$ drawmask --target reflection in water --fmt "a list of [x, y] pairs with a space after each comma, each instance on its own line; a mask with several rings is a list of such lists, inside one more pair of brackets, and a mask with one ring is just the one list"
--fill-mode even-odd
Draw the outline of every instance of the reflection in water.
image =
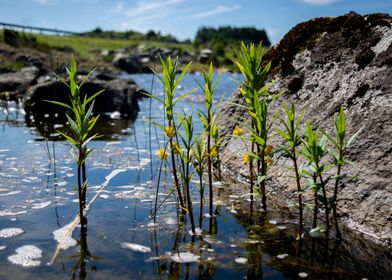
[[[78, 259], [72, 270], [72, 278], [70, 279], [82, 279], [82, 280], [87, 278], [87, 263], [90, 263], [90, 261], [95, 259], [90, 252], [88, 248], [87, 239], [87, 228], [86, 228], [82, 226], [80, 230], [80, 237], [79, 241], [80, 251], [79, 255], [70, 257]], [[90, 264], [90, 268], [93, 272], [97, 270], [95, 265]]]
[[[55, 117], [49, 114], [42, 117], [37, 116], [33, 117], [26, 115], [25, 120], [27, 127], [32, 127], [36, 128], [37, 132], [45, 139], [50, 141], [54, 141], [65, 140], [57, 131], [59, 130], [68, 134], [69, 130], [67, 128], [67, 120], [64, 118]], [[101, 115], [94, 130], [93, 128], [93, 134], [97, 133], [102, 136], [96, 140], [101, 141], [108, 141], [119, 140], [130, 133], [130, 129], [136, 119], [115, 119], [108, 117], [110, 116]]]

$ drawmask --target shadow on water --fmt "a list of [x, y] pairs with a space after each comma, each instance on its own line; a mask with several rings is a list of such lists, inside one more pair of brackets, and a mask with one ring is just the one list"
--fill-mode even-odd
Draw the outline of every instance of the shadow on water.
[[290, 218], [286, 220], [275, 220], [276, 213], [255, 211], [252, 207], [247, 211], [238, 211], [235, 217], [239, 223], [243, 225], [247, 232], [250, 242], [245, 246], [248, 253], [248, 266], [247, 279], [260, 279], [271, 276], [271, 269], [282, 272], [281, 276], [273, 279], [299, 279], [303, 277], [307, 279], [388, 279], [392, 272], [392, 253], [389, 247], [374, 243], [347, 229], [343, 229], [343, 239], [320, 239], [307, 236], [301, 240], [295, 240], [297, 223]]

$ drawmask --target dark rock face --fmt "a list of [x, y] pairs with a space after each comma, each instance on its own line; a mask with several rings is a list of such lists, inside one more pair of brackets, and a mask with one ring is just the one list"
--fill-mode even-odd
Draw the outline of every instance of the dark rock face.
[[[119, 112], [123, 118], [135, 119], [139, 109], [137, 100], [145, 95], [143, 95], [144, 90], [140, 88], [132, 81], [128, 81], [116, 79], [108, 81], [106, 81], [95, 79], [85, 83], [82, 88], [82, 95], [86, 94], [89, 96], [104, 89], [105, 91], [96, 98], [94, 108], [94, 112], [96, 113]], [[28, 89], [24, 98], [25, 109], [28, 114], [33, 114], [34, 116], [61, 111], [60, 107], [47, 102], [44, 100], [54, 100], [63, 102], [69, 104], [69, 89], [62, 82], [50, 81], [44, 83], [38, 84]]]
[[[344, 171], [352, 177], [345, 179], [339, 193], [339, 214], [345, 224], [361, 232], [380, 240], [390, 240], [392, 231], [392, 109], [392, 19], [389, 15], [379, 14], [363, 16], [353, 13], [335, 18], [317, 19], [302, 23], [292, 29], [283, 39], [279, 45], [271, 49], [265, 56], [274, 63], [270, 79], [277, 82], [269, 89], [276, 93], [289, 89], [290, 90], [271, 106], [271, 117], [279, 108], [282, 101], [295, 104], [298, 111], [305, 110], [305, 119], [309, 119], [314, 127], [322, 128], [330, 133], [334, 133], [334, 119], [341, 104], [345, 107], [348, 135], [352, 134], [363, 126], [363, 131], [347, 152], [347, 156], [357, 164], [344, 166]], [[270, 204], [277, 202], [288, 205], [296, 200], [296, 187], [292, 172], [283, 166], [292, 165], [290, 160], [278, 152], [273, 155], [274, 162], [269, 168], [268, 187]], [[228, 141], [222, 152], [223, 165], [229, 174], [236, 174], [234, 179], [239, 180], [248, 174], [248, 167], [241, 161], [245, 148], [240, 140], [227, 137]], [[220, 117], [221, 130], [227, 136], [231, 134], [235, 124], [233, 114], [242, 116], [245, 112], [228, 104], [222, 110]], [[283, 141], [274, 132], [269, 143], [277, 148]], [[243, 103], [242, 97], [237, 91], [230, 101], [236, 103]]]

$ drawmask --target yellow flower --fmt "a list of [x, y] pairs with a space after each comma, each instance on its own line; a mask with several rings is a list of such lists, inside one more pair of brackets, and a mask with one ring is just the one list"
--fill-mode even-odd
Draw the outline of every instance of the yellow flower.
[[270, 155], [273, 149], [273, 146], [269, 145], [264, 149], [264, 155], [266, 156]]
[[233, 135], [238, 136], [244, 135], [243, 134], [243, 129], [240, 127], [238, 126], [237, 125], [233, 131]]
[[169, 127], [168, 125], [165, 129], [165, 135], [170, 138], [174, 136], [175, 134], [175, 127], [171, 125]]
[[173, 143], [173, 145], [172, 150], [175, 155], [180, 155], [182, 150], [181, 149], [180, 145], [177, 143]]
[[159, 160], [163, 160], [168, 158], [169, 154], [168, 153], [164, 148], [160, 148], [157, 153]]
[[243, 160], [245, 163], [249, 163], [251, 159], [250, 155], [248, 154], [244, 154], [243, 159]]
[[273, 159], [272, 159], [268, 157], [266, 160], [267, 164], [272, 164], [274, 162]]
[[210, 156], [212, 159], [217, 157], [218, 156], [218, 152], [216, 147], [215, 146], [211, 149]]

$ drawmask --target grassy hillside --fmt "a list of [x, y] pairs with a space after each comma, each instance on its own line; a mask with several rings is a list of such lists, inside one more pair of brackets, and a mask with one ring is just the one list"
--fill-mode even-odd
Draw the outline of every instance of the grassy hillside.
[[148, 41], [123, 40], [117, 39], [97, 38], [74, 36], [60, 36], [54, 35], [34, 34], [34, 35], [39, 43], [45, 43], [51, 47], [60, 48], [65, 48], [70, 47], [82, 57], [87, 59], [92, 58], [94, 54], [92, 50], [100, 49], [100, 50], [104, 49], [111, 50], [120, 49], [140, 45], [142, 44], [148, 46], [176, 48], [182, 49], [188, 51], [193, 51], [193, 46], [190, 44], [168, 43]]

